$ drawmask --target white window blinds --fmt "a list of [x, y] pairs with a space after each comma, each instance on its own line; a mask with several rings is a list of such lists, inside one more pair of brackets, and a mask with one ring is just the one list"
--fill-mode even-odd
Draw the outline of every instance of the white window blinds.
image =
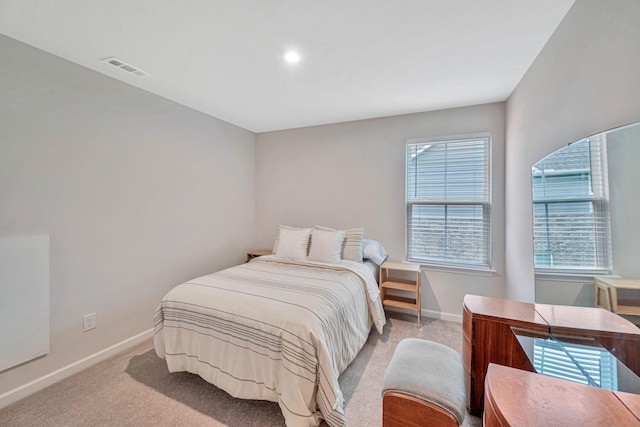
[[553, 153], [535, 164], [532, 168], [534, 223], [534, 243], [535, 265], [537, 270], [580, 272], [607, 272], [610, 267], [610, 234], [609, 227], [606, 154], [604, 137], [583, 139]]
[[407, 259], [416, 262], [448, 265], [490, 267], [490, 218], [489, 137], [476, 138], [436, 142], [416, 140], [409, 141], [407, 145], [406, 170]]
[[562, 343], [558, 341], [545, 339], [534, 339], [534, 367], [536, 372], [553, 377], [611, 390], [618, 390], [617, 359], [604, 348], [600, 349], [592, 346], [569, 343]]

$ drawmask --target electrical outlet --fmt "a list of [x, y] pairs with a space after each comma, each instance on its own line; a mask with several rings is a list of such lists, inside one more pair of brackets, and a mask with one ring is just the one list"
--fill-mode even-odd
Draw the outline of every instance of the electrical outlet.
[[96, 328], [96, 314], [95, 312], [93, 313], [87, 314], [83, 316], [83, 332], [86, 332], [92, 330]]

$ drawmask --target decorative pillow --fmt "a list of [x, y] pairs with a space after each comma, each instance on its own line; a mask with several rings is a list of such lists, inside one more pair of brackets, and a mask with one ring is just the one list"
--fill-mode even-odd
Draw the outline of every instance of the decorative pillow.
[[311, 241], [308, 259], [314, 261], [330, 263], [339, 263], [341, 259], [342, 247], [345, 237], [345, 231], [329, 231], [316, 228], [311, 231]]
[[307, 258], [307, 254], [311, 229], [307, 228], [296, 229], [289, 227], [281, 227], [279, 231], [279, 237], [276, 250], [275, 255], [283, 258], [298, 259], [303, 260]]
[[[342, 259], [359, 262], [363, 262], [363, 244], [364, 228], [354, 228], [345, 230], [345, 238], [342, 247]], [[330, 231], [338, 231], [331, 228], [316, 225], [315, 229]]]
[[[280, 231], [282, 229], [292, 230], [296, 230], [305, 229], [303, 228], [298, 228], [292, 227], [285, 225], [279, 225], [279, 228], [274, 241], [274, 245], [272, 251], [273, 254], [277, 254], [277, 250], [279, 241]], [[307, 254], [308, 252], [308, 247], [307, 249]]]
[[275, 238], [274, 244], [272, 252], [274, 254], [278, 253], [277, 252], [280, 234], [282, 229], [285, 229], [294, 230], [295, 228], [284, 225], [279, 225], [279, 228]]
[[363, 262], [363, 246], [364, 228], [355, 228], [351, 229], [345, 230], [345, 241], [343, 245], [343, 258], [346, 259], [358, 262]]
[[379, 241], [367, 239], [363, 239], [363, 257], [372, 261], [380, 266], [387, 258], [388, 254], [384, 247]]

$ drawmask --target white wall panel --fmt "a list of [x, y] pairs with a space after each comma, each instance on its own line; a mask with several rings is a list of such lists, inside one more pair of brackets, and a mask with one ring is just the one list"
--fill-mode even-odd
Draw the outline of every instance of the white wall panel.
[[49, 349], [49, 236], [26, 236], [24, 237], [0, 237], [0, 371], [4, 370], [48, 353]]

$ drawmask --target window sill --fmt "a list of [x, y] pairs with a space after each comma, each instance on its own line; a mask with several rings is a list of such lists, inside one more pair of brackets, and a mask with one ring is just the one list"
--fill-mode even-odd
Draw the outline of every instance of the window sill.
[[578, 272], [562, 271], [535, 271], [535, 279], [545, 280], [550, 281], [562, 281], [564, 282], [569, 281], [582, 282], [586, 279], [592, 280], [596, 276], [610, 275], [610, 272], [603, 270], [596, 270], [591, 272], [583, 271]]
[[460, 274], [464, 274], [478, 276], [491, 277], [495, 275], [496, 271], [490, 268], [480, 267], [447, 266], [443, 265], [435, 264], [429, 264], [415, 260], [407, 260], [407, 262], [411, 262], [420, 264], [422, 270], [431, 271]]

